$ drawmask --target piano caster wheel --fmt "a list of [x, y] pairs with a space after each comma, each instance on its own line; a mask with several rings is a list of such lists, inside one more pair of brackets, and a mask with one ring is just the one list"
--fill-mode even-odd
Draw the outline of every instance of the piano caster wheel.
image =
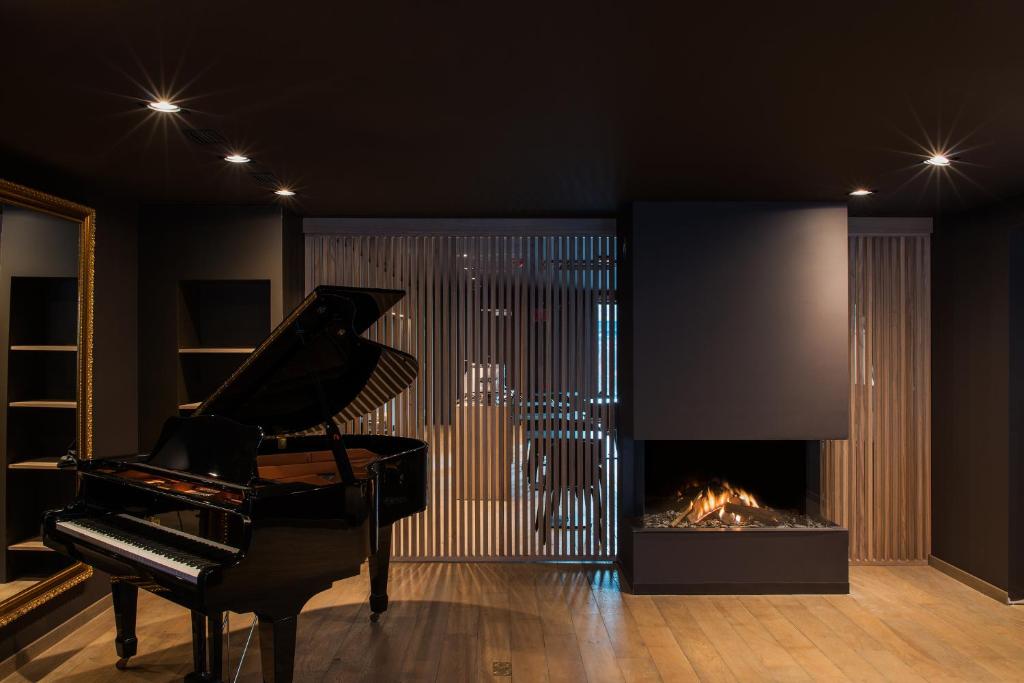
[[123, 658], [119, 658], [115, 664], [115, 667], [119, 670], [123, 671], [128, 668], [128, 664], [129, 658], [125, 657], [121, 657]]
[[370, 620], [373, 624], [378, 622], [380, 618], [380, 614], [376, 612], [372, 612], [370, 616]]

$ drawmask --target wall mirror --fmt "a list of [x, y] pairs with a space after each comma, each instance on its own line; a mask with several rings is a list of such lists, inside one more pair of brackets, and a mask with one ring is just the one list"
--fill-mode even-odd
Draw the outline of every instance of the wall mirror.
[[95, 212], [90, 208], [0, 179], [0, 447], [0, 628], [89, 578], [93, 570], [46, 548], [39, 539], [43, 511], [64, 506], [74, 497], [76, 481], [73, 471], [58, 469], [58, 460], [70, 451], [84, 459], [92, 458], [93, 279], [94, 275]]

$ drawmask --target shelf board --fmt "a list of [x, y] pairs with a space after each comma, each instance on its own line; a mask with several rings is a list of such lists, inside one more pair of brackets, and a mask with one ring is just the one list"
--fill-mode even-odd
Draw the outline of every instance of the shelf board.
[[179, 410], [194, 410], [198, 408], [201, 404], [201, 402], [196, 402], [192, 403], [187, 403], [178, 405]]
[[53, 552], [51, 548], [46, 547], [42, 542], [40, 537], [36, 537], [21, 542], [9, 545], [7, 550], [18, 551]]
[[28, 408], [68, 409], [77, 409], [77, 401], [55, 400], [29, 400], [27, 401], [14, 401], [9, 403], [9, 407]]
[[11, 351], [33, 351], [56, 352], [77, 352], [77, 345], [12, 345], [10, 348]]
[[178, 348], [179, 354], [249, 354], [253, 352], [255, 348], [243, 347], [192, 347], [188, 348]]
[[39, 458], [19, 461], [8, 464], [8, 469], [29, 470], [58, 470], [57, 463], [59, 458], [53, 457], [48, 458]]

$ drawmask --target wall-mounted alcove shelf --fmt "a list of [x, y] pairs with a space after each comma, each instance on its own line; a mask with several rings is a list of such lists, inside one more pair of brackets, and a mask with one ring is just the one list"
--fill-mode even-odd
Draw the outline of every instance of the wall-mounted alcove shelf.
[[29, 539], [12, 544], [8, 546], [8, 550], [15, 551], [50, 552], [52, 552], [51, 549], [44, 545], [40, 537], [35, 537], [30, 539]]
[[194, 410], [194, 405], [206, 400], [245, 360], [247, 355], [265, 339], [275, 325], [303, 298], [305, 240], [300, 219], [282, 210], [281, 206], [236, 206], [162, 205], [141, 211], [139, 222], [139, 289], [146, 292], [148, 305], [139, 310], [139, 338], [147, 341], [139, 348], [139, 438], [142, 443], [156, 443], [169, 413]]
[[22, 470], [59, 471], [57, 464], [59, 459], [55, 457], [44, 457], [24, 460], [10, 463], [7, 468], [14, 470]]
[[201, 280], [179, 280], [178, 285], [178, 388], [177, 405], [180, 412], [191, 412], [229, 377], [270, 331], [270, 280], [205, 279]]
[[65, 352], [76, 353], [78, 349], [76, 345], [12, 345], [10, 348], [11, 351], [24, 352]]
[[22, 400], [9, 402], [9, 406], [13, 408], [33, 408], [56, 409], [77, 409], [77, 401], [55, 400]]

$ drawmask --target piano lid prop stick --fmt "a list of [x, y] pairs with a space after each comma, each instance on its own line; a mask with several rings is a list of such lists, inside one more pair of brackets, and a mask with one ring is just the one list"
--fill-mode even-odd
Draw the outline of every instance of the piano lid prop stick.
[[340, 474], [343, 481], [347, 484], [351, 484], [355, 482], [354, 472], [344, 446], [341, 433], [337, 426], [332, 419], [328, 418], [326, 425], [326, 433], [329, 438], [330, 447]]
[[[311, 359], [307, 356], [306, 360], [309, 372], [313, 377], [319, 405], [324, 419], [325, 433], [329, 440], [330, 447], [342, 480], [345, 484], [350, 485], [355, 483], [355, 476], [343, 442], [341, 433], [334, 421], [328, 405], [318, 370], [312, 366]], [[296, 333], [303, 346], [307, 344], [304, 330], [301, 325], [296, 328]]]

